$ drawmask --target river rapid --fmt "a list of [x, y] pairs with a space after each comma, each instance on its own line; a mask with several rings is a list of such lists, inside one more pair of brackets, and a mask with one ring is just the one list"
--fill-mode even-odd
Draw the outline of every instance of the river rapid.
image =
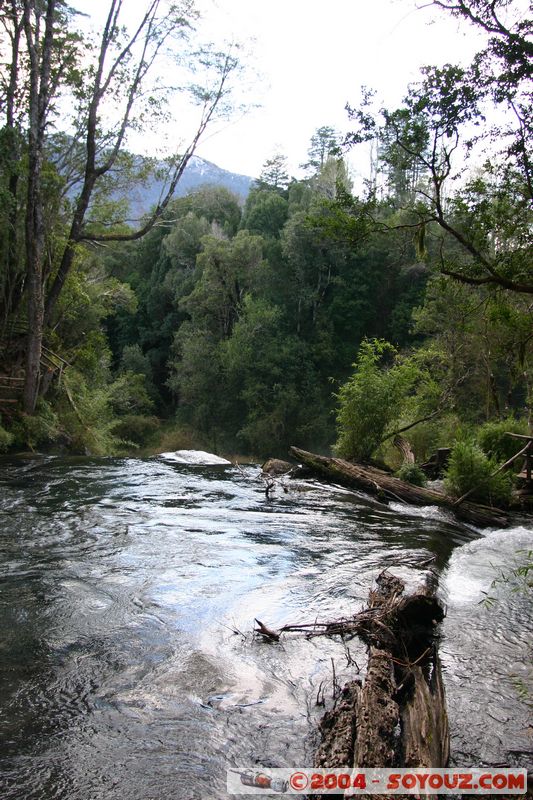
[[180, 459], [168, 455], [149, 459], [3, 458], [0, 463], [1, 498], [0, 731], [0, 797], [4, 800], [149, 800], [226, 798], [226, 768], [311, 766], [321, 708], [317, 696], [332, 704], [333, 670], [340, 685], [367, 663], [361, 643], [292, 637], [277, 645], [256, 642], [251, 634], [256, 616], [270, 627], [353, 614], [363, 606], [375, 578], [385, 566], [414, 587], [424, 578], [426, 561], [433, 556], [448, 613], [441, 630], [441, 648], [452, 736], [452, 764], [463, 766], [532, 766], [531, 704], [533, 695], [531, 602], [514, 579], [492, 583], [502, 569], [507, 573], [533, 545], [533, 525], [523, 524], [505, 531], [475, 531], [434, 508], [417, 509], [399, 504], [384, 506], [363, 495], [309, 481], [287, 481], [266, 497], [259, 467], [201, 463], [204, 458], [193, 453]]

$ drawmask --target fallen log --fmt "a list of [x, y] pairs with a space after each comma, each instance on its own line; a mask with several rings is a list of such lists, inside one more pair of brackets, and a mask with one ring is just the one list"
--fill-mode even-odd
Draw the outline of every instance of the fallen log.
[[321, 768], [446, 767], [449, 757], [449, 733], [443, 682], [435, 635], [436, 627], [444, 616], [443, 606], [435, 596], [435, 585], [426, 584], [411, 595], [404, 595], [404, 582], [384, 570], [376, 580], [376, 587], [370, 590], [367, 608], [348, 618], [326, 622], [317, 621], [286, 625], [276, 632], [257, 620], [257, 635], [273, 643], [278, 642], [284, 634], [295, 633], [308, 636], [359, 636], [368, 646], [369, 657], [364, 683], [358, 678], [345, 684], [332, 709], [325, 713], [319, 726], [321, 740], [315, 755], [315, 766]]
[[419, 506], [435, 505], [450, 510], [458, 517], [463, 520], [480, 527], [507, 527], [510, 523], [508, 515], [502, 510], [466, 501], [457, 506], [454, 499], [440, 492], [426, 488], [418, 487], [403, 481], [373, 466], [354, 464], [342, 459], [317, 455], [291, 446], [291, 454], [309, 468], [316, 475], [331, 482], [352, 488], [360, 489], [377, 497], [384, 502], [395, 500]]
[[435, 639], [435, 626], [443, 617], [443, 609], [431, 590], [425, 587], [413, 595], [403, 596], [404, 584], [397, 578], [384, 571], [377, 579], [377, 590], [370, 592], [368, 609], [360, 613], [372, 616], [382, 624], [368, 627], [361, 636], [369, 645], [369, 659], [365, 681], [355, 680], [345, 686], [335, 707], [325, 714], [320, 724], [321, 741], [315, 757], [315, 766], [323, 768], [432, 767], [446, 767], [449, 757], [449, 732], [443, 683]]

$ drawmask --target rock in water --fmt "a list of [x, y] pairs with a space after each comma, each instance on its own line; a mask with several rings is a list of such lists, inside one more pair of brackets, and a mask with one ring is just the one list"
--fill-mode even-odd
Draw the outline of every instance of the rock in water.
[[293, 470], [294, 465], [282, 460], [278, 459], [268, 459], [262, 466], [262, 472], [266, 474], [273, 475], [282, 475], [287, 473]]
[[232, 463], [226, 459], [204, 451], [194, 450], [180, 450], [171, 452], [161, 453], [158, 457], [173, 463], [202, 466], [203, 465], [229, 465]]

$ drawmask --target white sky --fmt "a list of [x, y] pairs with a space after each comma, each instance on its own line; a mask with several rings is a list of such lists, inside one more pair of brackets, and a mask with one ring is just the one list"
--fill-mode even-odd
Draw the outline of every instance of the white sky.
[[[376, 89], [380, 100], [389, 106], [400, 101], [409, 81], [416, 80], [420, 65], [467, 62], [480, 45], [474, 30], [429, 7], [417, 9], [414, 0], [196, 0], [204, 18], [200, 30], [206, 39], [244, 42], [250, 53], [250, 64], [259, 75], [249, 93], [250, 99], [261, 106], [227, 123], [219, 124], [198, 147], [197, 154], [228, 170], [253, 176], [258, 175], [265, 160], [278, 151], [287, 156], [291, 175], [301, 174], [297, 166], [306, 160], [310, 137], [319, 126], [330, 125], [343, 133], [351, 129], [344, 105], [357, 103], [361, 84]], [[130, 140], [130, 146], [138, 152], [153, 150], [157, 144], [163, 146], [163, 131], [159, 135]], [[107, 0], [81, 0], [75, 5], [99, 16], [107, 7]], [[350, 158], [353, 173], [367, 172], [367, 157]], [[179, 107], [178, 123], [187, 137], [188, 121]], [[137, 0], [125, 0], [126, 8], [140, 9]]]
[[[343, 132], [351, 129], [344, 106], [348, 103], [356, 104], [361, 84], [375, 88], [380, 99], [389, 104], [400, 102], [409, 81], [416, 80], [420, 65], [451, 63], [468, 60], [479, 42], [473, 29], [429, 8], [417, 9], [414, 0], [203, 0], [207, 31], [223, 33], [229, 38], [251, 42], [255, 66], [264, 76], [256, 91], [256, 98], [261, 105], [204, 142], [196, 153], [226, 169], [256, 176], [265, 160], [277, 151], [287, 155], [292, 174], [298, 174], [298, 165], [305, 161], [311, 136], [318, 127], [329, 124]], [[358, 167], [366, 172], [366, 161]], [[355, 157], [352, 169], [358, 169]]]

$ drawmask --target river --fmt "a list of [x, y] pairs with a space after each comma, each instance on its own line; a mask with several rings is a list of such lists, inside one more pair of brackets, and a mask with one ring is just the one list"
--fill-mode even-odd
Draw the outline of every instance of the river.
[[144, 459], [92, 459], [37, 456], [1, 459], [0, 796], [3, 800], [162, 800], [224, 797], [227, 767], [293, 767], [311, 764], [317, 723], [324, 709], [315, 704], [319, 694], [331, 703], [334, 663], [336, 679], [340, 684], [365, 665], [365, 648], [354, 639], [346, 646], [330, 640], [293, 637], [278, 645], [255, 642], [251, 634], [255, 616], [272, 627], [291, 622], [336, 618], [359, 611], [377, 574], [386, 566], [414, 587], [424, 575], [424, 564], [433, 554], [448, 612], [442, 627], [441, 647], [451, 727], [453, 765], [532, 766], [531, 602], [512, 580], [492, 584], [501, 569], [508, 573], [524, 550], [533, 549], [533, 526], [519, 525], [509, 530], [480, 533], [447, 517], [443, 511], [395, 505], [386, 507], [363, 495], [309, 481], [293, 481], [266, 497], [259, 467], [177, 462], [170, 457]]

